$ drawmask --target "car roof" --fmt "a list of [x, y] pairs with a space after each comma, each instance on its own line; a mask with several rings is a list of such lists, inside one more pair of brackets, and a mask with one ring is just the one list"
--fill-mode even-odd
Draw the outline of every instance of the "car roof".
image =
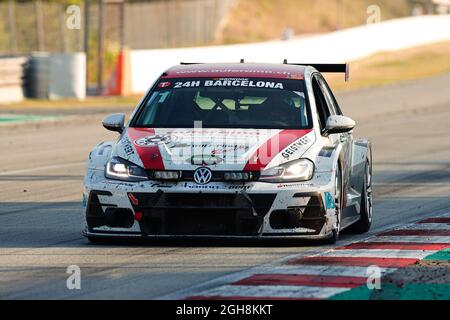
[[162, 76], [162, 78], [204, 78], [227, 77], [265, 78], [286, 79], [304, 79], [306, 66], [297, 65], [279, 64], [257, 63], [212, 63], [202, 64], [181, 64], [168, 69]]

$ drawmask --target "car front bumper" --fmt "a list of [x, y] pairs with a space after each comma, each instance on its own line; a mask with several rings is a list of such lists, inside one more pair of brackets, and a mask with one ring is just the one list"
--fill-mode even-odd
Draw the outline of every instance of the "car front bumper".
[[219, 182], [201, 186], [191, 182], [164, 183], [153, 181], [130, 183], [105, 179], [103, 171], [98, 170], [88, 170], [84, 183], [84, 194], [85, 222], [84, 235], [89, 236], [141, 237], [174, 238], [180, 237], [223, 238], [285, 238], [296, 237], [308, 239], [328, 238], [333, 230], [335, 211], [332, 191], [331, 174], [324, 180], [324, 174], [306, 183], [275, 184], [254, 182], [248, 184]]

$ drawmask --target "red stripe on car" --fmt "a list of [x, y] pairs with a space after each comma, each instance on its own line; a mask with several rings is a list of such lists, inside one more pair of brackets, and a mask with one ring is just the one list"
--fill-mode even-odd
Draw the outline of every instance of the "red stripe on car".
[[158, 145], [140, 146], [135, 143], [135, 140], [149, 136], [155, 135], [155, 130], [147, 128], [128, 128], [127, 133], [135, 148], [142, 162], [145, 169], [164, 170], [164, 163], [161, 155], [160, 150]]
[[238, 64], [194, 64], [190, 65], [181, 65], [175, 66], [166, 71], [162, 76], [161, 79], [176, 78], [249, 78], [254, 79], [260, 78], [283, 79], [288, 79], [303, 80], [305, 68], [304, 66], [281, 65], [268, 65]]
[[275, 156], [284, 150], [290, 145], [299, 139], [311, 132], [313, 130], [282, 130], [279, 134], [275, 135], [269, 139], [258, 148], [252, 155], [247, 162], [244, 168], [244, 171], [258, 171], [264, 169], [272, 160]]

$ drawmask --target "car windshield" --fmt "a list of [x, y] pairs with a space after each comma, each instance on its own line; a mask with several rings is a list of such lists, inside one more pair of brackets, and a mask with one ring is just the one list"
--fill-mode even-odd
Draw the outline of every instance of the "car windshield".
[[311, 128], [311, 118], [309, 105], [306, 97], [304, 80], [229, 78], [214, 79], [202, 78], [192, 79], [161, 79], [149, 94], [131, 123], [131, 127], [174, 128], [190, 128], [196, 126], [207, 128], [242, 128], [293, 129], [302, 129]]

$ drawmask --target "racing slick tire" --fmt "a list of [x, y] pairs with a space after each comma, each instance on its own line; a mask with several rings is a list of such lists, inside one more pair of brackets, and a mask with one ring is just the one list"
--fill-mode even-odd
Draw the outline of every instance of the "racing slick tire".
[[343, 184], [342, 173], [341, 169], [340, 164], [338, 164], [336, 172], [335, 181], [335, 201], [337, 225], [335, 229], [332, 230], [332, 235], [328, 238], [325, 241], [326, 244], [335, 244], [337, 241], [339, 237], [340, 229], [340, 225], [341, 215], [343, 203]]
[[368, 160], [365, 167], [364, 182], [361, 199], [361, 213], [360, 220], [353, 225], [349, 228], [349, 232], [356, 234], [361, 234], [365, 233], [369, 231], [372, 223], [373, 217], [373, 210], [372, 179], [372, 167]]

